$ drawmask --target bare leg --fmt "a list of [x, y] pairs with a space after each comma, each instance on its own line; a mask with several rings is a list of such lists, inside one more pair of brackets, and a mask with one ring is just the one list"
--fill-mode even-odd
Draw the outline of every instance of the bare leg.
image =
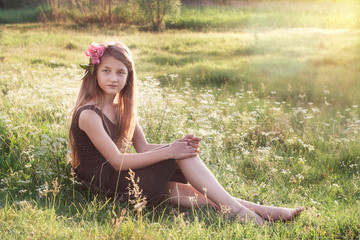
[[209, 204], [219, 210], [221, 210], [220, 207], [215, 204], [201, 193], [195, 189], [192, 185], [175, 182], [169, 182], [168, 184], [169, 194], [168, 198], [170, 202], [171, 203], [179, 206], [188, 208], [195, 207], [200, 207], [204, 205]]
[[177, 160], [177, 164], [186, 178], [195, 189], [203, 195], [206, 194], [208, 199], [211, 201], [223, 211], [225, 210], [226, 214], [231, 217], [235, 216], [241, 220], [250, 221], [254, 221], [259, 224], [261, 224], [264, 222], [262, 218], [254, 212], [245, 207], [241, 204], [235, 199], [224, 189], [213, 175], [209, 170], [203, 163], [198, 156], [194, 157], [181, 160]]
[[293, 209], [279, 207], [269, 206], [265, 206], [257, 204], [240, 199], [235, 198], [237, 201], [249, 209], [253, 211], [265, 219], [271, 221], [278, 221], [276, 220], [288, 221], [292, 220], [300, 214], [304, 209], [305, 208], [300, 207]]
[[[173, 182], [169, 182], [168, 186], [170, 195], [169, 194], [169, 199], [171, 203], [185, 207], [201, 206], [207, 204], [209, 204], [220, 210], [220, 207], [218, 206], [189, 184], [185, 184]], [[303, 208], [292, 209], [260, 205], [240, 199], [233, 198], [238, 202], [247, 208], [253, 211], [260, 216], [266, 220], [275, 221], [281, 220], [284, 221], [288, 221], [293, 219], [300, 214]]]

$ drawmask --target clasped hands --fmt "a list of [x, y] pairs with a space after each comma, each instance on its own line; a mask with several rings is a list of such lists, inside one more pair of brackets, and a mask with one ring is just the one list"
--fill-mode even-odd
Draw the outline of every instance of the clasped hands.
[[199, 143], [202, 139], [198, 137], [196, 137], [192, 134], [187, 134], [186, 136], [180, 139], [175, 140], [174, 142], [169, 145], [169, 153], [168, 158], [171, 159], [177, 159], [175, 160], [182, 159], [186, 159], [190, 157], [194, 157], [198, 155], [199, 151]]
[[196, 135], [191, 134], [187, 134], [187, 135], [180, 139], [175, 140], [178, 141], [183, 142], [187, 142], [187, 145], [194, 147], [196, 149], [196, 153], [197, 153], [201, 152], [199, 150], [199, 144], [202, 139], [202, 138], [194, 136]]

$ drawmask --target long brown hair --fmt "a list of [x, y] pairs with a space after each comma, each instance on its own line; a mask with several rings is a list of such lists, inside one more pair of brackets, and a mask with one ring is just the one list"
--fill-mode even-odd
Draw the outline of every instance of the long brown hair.
[[[136, 124], [135, 118], [136, 110], [136, 73], [133, 58], [129, 49], [123, 43], [113, 43], [109, 44], [101, 44], [106, 48], [102, 57], [111, 56], [120, 61], [126, 66], [128, 73], [126, 83], [122, 90], [116, 94], [114, 101], [116, 105], [116, 143], [118, 147], [121, 147], [121, 151], [127, 151], [127, 148], [132, 139]], [[78, 108], [82, 106], [91, 100], [95, 102], [99, 107], [102, 110], [104, 103], [102, 89], [99, 87], [97, 79], [97, 72], [98, 64], [95, 64], [93, 75], [89, 74], [83, 79], [82, 83], [75, 106], [73, 110], [71, 125], [73, 124], [74, 118], [77, 112]], [[69, 134], [69, 142], [70, 152], [69, 161], [73, 167], [75, 167], [80, 164], [77, 154], [75, 143], [70, 127]]]

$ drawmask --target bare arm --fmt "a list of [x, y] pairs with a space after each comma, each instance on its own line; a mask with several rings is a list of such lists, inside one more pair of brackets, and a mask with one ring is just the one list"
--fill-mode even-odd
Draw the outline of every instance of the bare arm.
[[136, 126], [132, 142], [133, 142], [133, 145], [137, 153], [141, 153], [146, 152], [160, 148], [162, 148], [170, 145], [168, 144], [152, 144], [148, 143], [143, 132], [138, 124], [136, 124]]
[[[170, 145], [168, 144], [149, 144], [147, 141], [143, 132], [138, 124], [136, 124], [136, 126], [133, 138], [133, 145], [137, 153], [140, 153], [149, 151], [162, 148]], [[177, 140], [180, 141], [187, 142], [189, 146], [190, 145], [198, 149], [199, 145], [199, 143], [202, 139], [198, 137], [196, 137], [192, 134], [188, 134], [182, 138]]]
[[120, 152], [116, 145], [107, 134], [103, 126], [101, 118], [94, 112], [90, 110], [84, 110], [79, 117], [79, 128], [84, 131], [98, 150], [108, 161], [116, 171], [128, 170], [130, 168], [135, 169], [145, 167], [167, 159], [182, 159], [195, 156], [197, 155], [196, 149], [184, 142], [180, 141], [175, 141], [167, 147], [162, 149], [134, 154], [124, 154]]

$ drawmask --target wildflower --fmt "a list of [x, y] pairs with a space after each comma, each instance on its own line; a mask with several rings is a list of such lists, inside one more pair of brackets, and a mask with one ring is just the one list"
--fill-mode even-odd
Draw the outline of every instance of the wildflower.
[[190, 202], [193, 203], [197, 203], [198, 195], [197, 193], [194, 193], [194, 196], [190, 196], [188, 197]]
[[30, 203], [28, 201], [24, 200], [22, 201], [16, 202], [19, 206], [24, 207], [30, 207]]
[[304, 176], [303, 175], [299, 173], [299, 174], [296, 175], [296, 176], [299, 180], [303, 180], [304, 178]]
[[[189, 212], [185, 211], [187, 212], [183, 212], [182, 215], [185, 216], [189, 215]], [[188, 225], [187, 223], [186, 225]], [[188, 222], [188, 221], [187, 220], [187, 222]]]
[[242, 153], [243, 155], [248, 156], [250, 155], [250, 151], [249, 151], [246, 149], [244, 149]]
[[26, 181], [19, 180], [18, 183], [24, 183], [25, 184], [30, 182], [30, 180], [26, 180]]
[[330, 93], [330, 91], [326, 89], [324, 89], [324, 93], [327, 95], [331, 94]]
[[147, 203], [148, 202], [144, 200], [141, 202], [137, 203], [134, 207], [138, 212], [141, 212], [146, 205]]
[[326, 97], [324, 97], [324, 101], [326, 106], [329, 106], [330, 105], [329, 101], [328, 103]]
[[278, 108], [273, 107], [273, 108], [270, 109], [277, 112], [281, 112], [279, 111], [282, 109]]
[[220, 205], [220, 211], [222, 214], [226, 214], [230, 213], [231, 208], [225, 205], [222, 204], [218, 204]]
[[310, 198], [311, 202], [315, 204], [319, 204], [319, 203], [315, 201], [311, 198], [311, 200]]
[[169, 75], [172, 80], [175, 78], [179, 77], [178, 76], [177, 74], [171, 74]]
[[302, 158], [299, 158], [299, 163], [301, 164], [305, 164], [305, 162], [306, 160]]
[[296, 183], [297, 182], [296, 178], [292, 175], [290, 177], [290, 181], [288, 182], [292, 183]]
[[321, 111], [320, 110], [320, 109], [316, 107], [317, 108], [311, 108], [312, 111], [316, 113]]

